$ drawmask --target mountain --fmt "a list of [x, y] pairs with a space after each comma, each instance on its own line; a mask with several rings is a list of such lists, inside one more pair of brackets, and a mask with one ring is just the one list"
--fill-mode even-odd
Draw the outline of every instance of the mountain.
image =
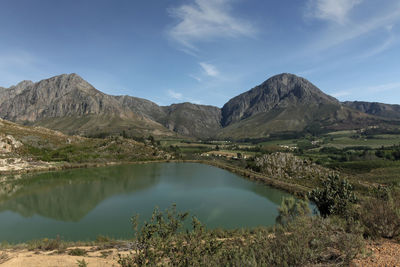
[[134, 112], [153, 120], [161, 124], [169, 130], [185, 136], [190, 136], [198, 138], [209, 138], [215, 136], [215, 134], [221, 127], [220, 123], [221, 119], [221, 110], [217, 107], [212, 106], [200, 105], [189, 103], [173, 104], [169, 106], [160, 106], [150, 101], [144, 99], [128, 96], [117, 96], [115, 97], [123, 106], [128, 107]]
[[247, 138], [253, 138], [267, 136], [272, 133], [289, 132], [300, 132], [311, 128], [315, 131], [319, 131], [323, 129], [346, 129], [366, 126], [375, 120], [366, 114], [343, 106], [338, 100], [324, 93], [314, 85], [305, 79], [292, 74], [284, 73], [272, 77], [263, 83], [244, 93], [229, 100], [222, 108], [222, 125], [224, 128], [219, 132], [219, 137]]
[[222, 117], [223, 115], [222, 125], [227, 126], [231, 124], [262, 113], [267, 113], [272, 110], [281, 109], [285, 109], [305, 105], [328, 105], [340, 107], [340, 103], [334, 98], [327, 95], [305, 79], [291, 74], [285, 73], [272, 77], [260, 85], [228, 101], [222, 108]]
[[[76, 74], [64, 74], [34, 83], [30, 81], [24, 81], [7, 89], [0, 89], [0, 117], [4, 119], [25, 124], [42, 126], [48, 128], [58, 130], [68, 134], [94, 135], [120, 133], [124, 131], [128, 134], [138, 136], [146, 135], [165, 136], [177, 136], [177, 133], [195, 137], [209, 137], [214, 131], [208, 132], [215, 124], [214, 115], [210, 115], [218, 108], [209, 106], [200, 106], [196, 109], [194, 104], [180, 104], [169, 107], [161, 107], [150, 101], [139, 98], [127, 96], [113, 96], [102, 93]], [[193, 126], [192, 122], [187, 120], [189, 118], [197, 123]], [[186, 120], [180, 116], [186, 116]], [[187, 116], [188, 112], [192, 115]]]
[[114, 133], [119, 132], [125, 129], [132, 129], [132, 133], [143, 134], [174, 135], [160, 124], [135, 113], [127, 107], [123, 106], [115, 97], [105, 94], [99, 91], [79, 76], [75, 74], [65, 74], [40, 81], [36, 83], [28, 82], [23, 82], [14, 87], [4, 90], [1, 95], [2, 99], [0, 102], [0, 117], [12, 121], [28, 124], [38, 125], [57, 130], [70, 134], [96, 134], [104, 132]]
[[236, 139], [265, 137], [275, 133], [301, 132], [305, 131], [316, 132], [327, 130], [358, 129], [371, 125], [379, 125], [400, 118], [400, 106], [375, 103], [355, 102], [341, 103], [336, 99], [324, 93], [309, 81], [292, 74], [284, 73], [272, 77], [254, 88], [229, 100], [221, 109], [217, 107], [187, 103], [174, 104], [169, 106], [160, 106], [148, 100], [130, 96], [112, 96], [101, 92], [76, 74], [64, 74], [37, 82], [25, 81], [9, 88], [0, 88], [0, 118], [31, 125], [37, 125], [71, 134], [92, 135], [118, 134], [124, 132], [129, 135], [138, 136], [163, 136], [188, 137], [204, 139], [211, 138], [232, 138]]
[[183, 103], [174, 105], [162, 107], [166, 114], [166, 116], [158, 121], [169, 129], [183, 135], [193, 135], [198, 138], [207, 138], [214, 137], [221, 128], [221, 111], [219, 108], [212, 106], [200, 105], [189, 103]]
[[343, 102], [343, 105], [360, 111], [369, 114], [386, 118], [391, 119], [400, 119], [400, 105], [394, 105], [375, 102], [352, 101], [351, 101], [345, 101], [347, 102]]

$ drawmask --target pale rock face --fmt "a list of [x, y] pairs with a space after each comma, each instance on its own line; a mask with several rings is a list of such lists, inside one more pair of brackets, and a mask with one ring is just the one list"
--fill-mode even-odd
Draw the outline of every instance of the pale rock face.
[[302, 159], [290, 153], [277, 152], [272, 154], [262, 156], [255, 159], [256, 165], [260, 168], [261, 172], [270, 177], [277, 179], [317, 179], [324, 178], [331, 174], [335, 174], [334, 171], [328, 169], [311, 162], [311, 161]]
[[12, 135], [0, 135], [0, 153], [4, 154], [13, 152], [14, 151], [19, 148], [23, 145], [20, 141], [16, 140]]
[[0, 105], [0, 116], [5, 119], [13, 121], [28, 121], [33, 122], [44, 118], [59, 117], [74, 115], [82, 116], [82, 115], [106, 113], [118, 113], [122, 116], [129, 111], [125, 111], [118, 106], [116, 100], [110, 96], [103, 94], [81, 78], [75, 74], [65, 75], [65, 74], [35, 83], [29, 82], [22, 82], [15, 87], [5, 90], [8, 92], [7, 100], [3, 100]]

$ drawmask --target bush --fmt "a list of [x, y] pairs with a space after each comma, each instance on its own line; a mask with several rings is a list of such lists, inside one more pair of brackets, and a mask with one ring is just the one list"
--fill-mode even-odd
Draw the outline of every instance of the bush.
[[47, 239], [47, 238], [40, 240], [30, 242], [28, 248], [30, 250], [35, 250], [35, 249], [48, 251], [57, 250], [64, 250], [65, 248], [65, 244], [61, 241], [59, 236], [58, 235], [56, 239]]
[[330, 175], [326, 181], [323, 181], [323, 188], [317, 188], [308, 193], [309, 199], [314, 202], [317, 206], [321, 216], [326, 217], [332, 215], [346, 216], [352, 203], [356, 203], [357, 199], [354, 194], [352, 185], [348, 181], [344, 179], [340, 179], [338, 175]]
[[86, 250], [78, 248], [75, 248], [71, 250], [68, 253], [68, 255], [75, 256], [85, 256], [87, 254]]
[[343, 220], [336, 218], [324, 218], [317, 216], [313, 217], [300, 217], [285, 227], [279, 226], [275, 231], [275, 238], [271, 240], [270, 246], [266, 248], [268, 252], [266, 263], [267, 266], [301, 266], [319, 264], [326, 265], [330, 264], [343, 265], [348, 265], [350, 262], [361, 250], [363, 243], [360, 229], [355, 224], [351, 227], [347, 227]]
[[316, 264], [347, 264], [359, 253], [362, 243], [361, 232], [353, 225], [345, 224], [343, 220], [332, 217], [327, 219], [317, 216], [298, 216], [306, 213], [305, 202], [297, 202], [292, 199], [283, 200], [283, 208], [281, 208], [281, 216], [287, 224], [271, 228], [262, 227], [249, 230], [242, 229], [233, 231], [221, 230], [207, 230], [196, 218], [192, 217], [192, 228], [185, 231], [182, 227], [188, 213], [177, 213], [175, 206], [163, 213], [156, 209], [153, 213], [152, 219], [137, 231], [137, 217], [133, 217], [133, 224], [136, 231], [136, 240], [135, 252], [127, 256], [120, 256], [119, 264], [123, 266], [300, 266]]
[[293, 221], [298, 217], [300, 217], [310, 215], [311, 211], [310, 210], [308, 201], [301, 200], [295, 201], [297, 200], [293, 197], [285, 197], [282, 201], [281, 206], [278, 208], [279, 214], [276, 220], [279, 224], [285, 225]]
[[363, 203], [362, 208], [364, 212], [361, 215], [361, 221], [365, 227], [365, 234], [370, 237], [375, 238], [394, 238], [400, 235], [400, 208], [396, 206], [395, 202], [391, 197], [387, 200], [381, 198], [376, 199], [372, 199], [368, 200]]

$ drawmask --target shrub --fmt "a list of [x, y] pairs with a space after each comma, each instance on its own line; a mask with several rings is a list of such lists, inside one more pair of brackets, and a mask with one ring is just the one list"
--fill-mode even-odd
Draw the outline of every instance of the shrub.
[[28, 247], [30, 251], [31, 250], [35, 250], [35, 249], [48, 251], [57, 250], [61, 250], [65, 249], [65, 244], [62, 243], [59, 236], [58, 235], [56, 239], [47, 239], [47, 238], [40, 240], [30, 242]]
[[400, 208], [396, 206], [395, 201], [390, 197], [387, 201], [383, 198], [376, 199], [370, 199], [364, 202], [362, 206], [363, 211], [364, 211], [361, 215], [361, 221], [365, 227], [365, 234], [370, 237], [375, 238], [383, 237], [386, 238], [394, 238], [400, 235]]
[[87, 254], [86, 250], [78, 248], [75, 248], [71, 250], [68, 253], [68, 255], [75, 256], [85, 256]]
[[317, 264], [327, 264], [348, 265], [353, 258], [359, 253], [363, 245], [361, 233], [358, 227], [354, 226], [350, 228], [346, 227], [343, 220], [335, 218], [324, 218], [317, 216], [313, 217], [299, 217], [291, 223], [284, 227], [280, 225], [275, 231], [275, 238], [272, 239], [270, 246], [266, 248], [268, 251], [266, 262], [268, 266], [301, 266]]
[[295, 201], [297, 200], [293, 197], [285, 197], [282, 201], [281, 206], [278, 208], [279, 214], [277, 218], [277, 223], [285, 225], [295, 220], [297, 217], [302, 216], [310, 215], [311, 211], [310, 210], [308, 201], [301, 200]]
[[77, 266], [80, 267], [87, 267], [88, 265], [88, 263], [83, 259], [81, 260], [77, 260]]
[[325, 219], [318, 216], [295, 216], [305, 214], [305, 202], [298, 202], [290, 200], [285, 200], [283, 205], [287, 207], [282, 209], [282, 217], [290, 218], [285, 225], [278, 225], [275, 229], [263, 227], [247, 230], [243, 229], [234, 231], [220, 230], [207, 230], [196, 218], [192, 217], [192, 228], [185, 231], [181, 226], [188, 213], [177, 213], [175, 207], [162, 213], [157, 208], [153, 214], [152, 219], [137, 232], [137, 216], [133, 220], [133, 225], [136, 230], [136, 240], [135, 252], [127, 256], [120, 256], [119, 264], [123, 266], [300, 266], [316, 264], [348, 264], [357, 255], [361, 248], [362, 242], [361, 232], [355, 227], [351, 227], [342, 220], [334, 217]]
[[317, 206], [321, 216], [326, 217], [332, 215], [346, 216], [351, 203], [354, 203], [358, 200], [354, 194], [352, 185], [348, 181], [344, 179], [340, 179], [338, 175], [330, 175], [327, 180], [323, 181], [323, 188], [317, 188], [308, 193], [309, 199], [314, 202]]

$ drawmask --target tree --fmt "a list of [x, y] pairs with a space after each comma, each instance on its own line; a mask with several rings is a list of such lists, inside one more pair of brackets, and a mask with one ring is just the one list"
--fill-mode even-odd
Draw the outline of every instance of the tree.
[[346, 214], [351, 203], [354, 203], [358, 200], [354, 194], [352, 185], [348, 181], [344, 179], [340, 179], [338, 175], [330, 175], [327, 180], [322, 183], [323, 187], [321, 188], [317, 188], [308, 193], [308, 198], [317, 205], [319, 211], [322, 217], [326, 217], [330, 215], [338, 215], [342, 216]]

